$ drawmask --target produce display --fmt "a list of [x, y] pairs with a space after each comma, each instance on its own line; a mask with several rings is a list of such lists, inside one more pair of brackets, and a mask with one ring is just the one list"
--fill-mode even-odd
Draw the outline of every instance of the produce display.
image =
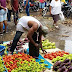
[[69, 59], [72, 60], [72, 54], [66, 55], [68, 54], [64, 54], [63, 57], [57, 56], [59, 57], [54, 58], [52, 61], [54, 63], [57, 61], [61, 61], [62, 63], [65, 59]]
[[29, 62], [25, 60], [24, 62], [23, 60], [24, 63], [17, 62], [18, 68], [12, 70], [11, 72], [40, 72], [46, 69], [44, 64], [39, 64], [39, 62], [35, 62], [33, 61]]
[[[28, 38], [23, 39], [25, 40], [20, 39], [17, 44], [16, 49], [16, 50], [20, 50], [18, 49], [23, 48], [23, 45], [26, 45], [24, 44], [29, 42]], [[10, 42], [6, 44], [7, 43], [0, 44], [1, 45], [6, 47], [4, 53], [6, 56], [7, 54], [7, 52], [10, 48], [12, 44], [12, 41], [10, 41]], [[26, 52], [25, 48], [24, 51], [25, 52]]]
[[52, 49], [56, 48], [55, 43], [56, 42], [51, 42], [47, 39], [43, 41], [42, 42], [43, 49], [51, 49], [54, 48]]
[[2, 72], [6, 70], [2, 60], [2, 57], [0, 55], [0, 72]]
[[[16, 50], [20, 50], [19, 49], [24, 47], [21, 46], [25, 45], [25, 43], [29, 42], [28, 38], [23, 39], [25, 40], [20, 39], [17, 44], [16, 49]], [[10, 48], [12, 44], [12, 41], [10, 41], [8, 45], [7, 43], [8, 48]]]
[[57, 61], [53, 66], [53, 70], [57, 72], [72, 72], [72, 60], [66, 59], [62, 62], [61, 61]]
[[40, 72], [46, 69], [45, 66], [47, 66], [47, 64], [42, 64], [44, 63], [40, 64], [37, 62], [35, 60], [32, 56], [22, 53], [17, 53], [19, 54], [14, 54], [9, 56], [5, 55], [7, 56], [3, 57], [4, 64], [6, 67], [8, 71], [9, 72], [33, 72], [37, 71]]
[[[18, 52], [13, 52], [13, 55], [7, 56], [7, 53], [10, 48], [12, 44], [12, 41], [10, 41], [10, 42], [6, 44], [1, 44], [6, 47], [4, 53], [4, 54], [6, 54], [1, 57], [0, 55], [0, 72], [4, 72], [7, 68], [8, 72], [44, 72], [46, 70], [46, 66], [48, 66], [48, 64], [44, 64], [45, 60], [43, 59], [37, 58], [41, 61], [37, 62], [36, 62], [35, 58], [34, 58], [31, 56], [22, 52], [21, 54], [21, 52], [17, 54], [16, 53]], [[52, 68], [54, 72], [72, 72], [72, 54], [67, 53], [69, 52], [61, 51], [58, 51], [54, 52], [49, 52], [44, 55], [44, 59], [45, 58], [52, 60], [52, 63], [54, 63], [53, 68]], [[55, 42], [51, 42], [47, 39], [43, 41], [42, 42], [43, 49], [55, 49], [55, 47], [56, 49]], [[18, 49], [23, 48], [23, 45], [26, 45], [24, 44], [30, 41], [26, 38], [23, 40], [20, 39], [17, 44], [16, 49], [16, 50], [20, 50]], [[2, 58], [3, 56], [3, 60]]]
[[68, 52], [62, 51], [57, 51], [55, 52], [49, 53], [44, 55], [44, 58], [48, 58], [48, 59], [52, 60], [58, 56], [62, 57], [64, 54], [70, 54]]

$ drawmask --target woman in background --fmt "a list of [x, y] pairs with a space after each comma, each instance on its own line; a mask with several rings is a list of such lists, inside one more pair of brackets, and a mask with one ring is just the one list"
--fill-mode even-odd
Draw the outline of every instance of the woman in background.
[[52, 15], [54, 21], [53, 26], [55, 26], [55, 28], [59, 29], [59, 27], [57, 23], [57, 22], [59, 19], [59, 15], [61, 12], [61, 5], [60, 0], [52, 0], [50, 4], [50, 15]]
[[0, 0], [0, 35], [3, 35], [3, 23], [4, 21], [5, 29], [4, 33], [6, 33], [7, 29], [7, 11], [6, 4], [6, 0]]

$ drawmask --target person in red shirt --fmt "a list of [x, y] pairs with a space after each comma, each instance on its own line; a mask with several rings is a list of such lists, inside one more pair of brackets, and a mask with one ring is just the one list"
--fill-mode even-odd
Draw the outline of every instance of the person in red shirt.
[[14, 17], [14, 22], [16, 26], [17, 24], [18, 14], [19, 4], [18, 0], [11, 0], [12, 8], [13, 13]]
[[45, 6], [45, 0], [39, 0], [39, 5], [40, 11], [40, 15], [42, 15], [42, 10]]

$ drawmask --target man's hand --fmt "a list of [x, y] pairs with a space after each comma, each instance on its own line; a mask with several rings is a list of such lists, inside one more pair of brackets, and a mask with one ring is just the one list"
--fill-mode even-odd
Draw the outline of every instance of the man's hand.
[[3, 9], [6, 11], [6, 8]]
[[15, 8], [13, 6], [13, 10], [16, 12]]
[[39, 48], [39, 44], [35, 43], [35, 47], [38, 49]]
[[26, 5], [25, 4], [24, 9], [26, 9]]
[[47, 53], [48, 52], [42, 49], [43, 53]]

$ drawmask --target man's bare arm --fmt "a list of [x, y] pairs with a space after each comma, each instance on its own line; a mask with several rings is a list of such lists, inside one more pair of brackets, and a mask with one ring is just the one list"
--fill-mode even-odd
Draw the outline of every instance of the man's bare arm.
[[36, 25], [32, 26], [28, 32], [27, 36], [31, 43], [36, 46], [38, 44], [36, 43], [35, 43], [32, 37], [32, 36], [37, 29], [38, 27], [39, 26]]

